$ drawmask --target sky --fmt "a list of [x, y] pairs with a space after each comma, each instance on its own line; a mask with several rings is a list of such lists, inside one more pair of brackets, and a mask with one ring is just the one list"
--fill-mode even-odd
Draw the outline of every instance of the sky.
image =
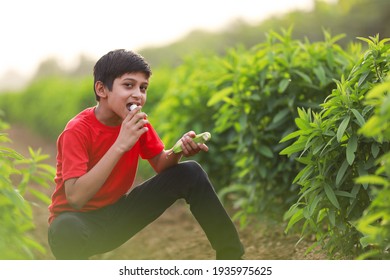
[[157, 46], [174, 42], [195, 29], [214, 31], [221, 29], [235, 19], [239, 18], [251, 23], [258, 23], [271, 16], [283, 13], [293, 9], [310, 9], [313, 5], [313, 0], [200, 0], [193, 1], [173, 0], [69, 0], [64, 1], [48, 0], [14, 0], [0, 2], [0, 77], [11, 70], [25, 76], [32, 75], [43, 60], [54, 56], [64, 68], [75, 66], [81, 53], [93, 59], [97, 59], [112, 49], [122, 48], [135, 50], [148, 46]]

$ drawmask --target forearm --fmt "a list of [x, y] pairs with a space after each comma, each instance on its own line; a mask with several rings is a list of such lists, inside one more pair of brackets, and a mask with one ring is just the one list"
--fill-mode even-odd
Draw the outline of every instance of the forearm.
[[150, 159], [150, 163], [155, 171], [159, 173], [170, 167], [171, 167], [175, 165], [180, 161], [182, 157], [182, 153], [180, 153], [176, 154], [171, 152], [171, 150], [163, 150], [160, 154], [151, 160]]
[[78, 178], [67, 180], [65, 183], [65, 190], [67, 199], [69, 203], [73, 207], [77, 209], [81, 209], [99, 190], [103, 185], [106, 180], [112, 171], [118, 161], [123, 154], [123, 152], [114, 146], [112, 146], [96, 165], [84, 175]]
[[155, 157], [149, 161], [152, 166], [157, 173], [159, 173], [172, 166], [176, 165], [180, 161], [183, 156], [188, 157], [193, 156], [203, 150], [203, 151], [208, 152], [208, 147], [203, 143], [194, 143], [193, 138], [197, 135], [192, 130], [186, 134], [180, 139], [181, 151], [177, 153], [173, 153], [173, 149], [165, 150]]

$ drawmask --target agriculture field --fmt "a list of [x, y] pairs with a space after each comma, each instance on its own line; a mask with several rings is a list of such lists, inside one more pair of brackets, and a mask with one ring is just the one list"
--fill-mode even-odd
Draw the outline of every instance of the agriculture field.
[[[336, 43], [343, 35], [333, 36], [324, 31], [324, 42], [311, 42], [292, 39], [290, 29], [280, 34], [271, 31], [267, 41], [249, 50], [239, 48], [232, 50], [224, 57], [193, 56], [174, 70], [163, 69], [163, 82], [154, 79], [155, 87], [148, 90], [150, 96], [154, 96], [145, 111], [168, 147], [173, 145], [178, 136], [190, 130], [211, 132], [213, 136], [208, 144], [210, 151], [195, 158], [202, 164], [224, 202], [232, 204], [231, 214], [240, 226], [240, 232], [247, 251], [246, 259], [290, 259], [321, 258], [322, 254], [305, 256], [303, 252], [319, 247], [329, 259], [388, 259], [390, 172], [389, 92], [390, 84], [390, 39], [380, 39], [379, 35], [367, 38], [358, 37], [365, 45], [355, 44], [345, 50]], [[47, 205], [34, 208], [35, 214], [21, 196], [29, 193], [47, 204], [51, 201], [38, 190], [46, 185], [48, 196], [54, 187], [46, 184], [54, 175], [55, 140], [68, 120], [79, 111], [91, 105], [90, 80], [47, 77], [34, 83], [18, 94], [11, 93], [2, 95], [0, 106], [12, 127], [10, 138], [15, 141], [13, 149], [3, 149], [2, 179], [5, 203], [0, 204], [4, 208], [2, 221], [10, 234], [3, 234], [0, 245], [7, 249], [7, 258], [17, 257], [28, 249], [41, 247], [25, 237], [25, 231], [37, 224], [35, 234], [46, 249]], [[211, 259], [213, 253], [204, 235], [184, 204], [179, 202], [127, 244], [114, 252], [97, 258], [122, 259]], [[146, 179], [154, 174], [145, 164], [139, 167], [140, 180]], [[18, 123], [51, 140], [43, 141], [25, 129], [14, 125]], [[36, 151], [41, 146], [43, 154], [52, 154], [50, 165], [41, 163], [45, 156]], [[18, 255], [12, 247], [19, 239], [28, 241], [18, 248]], [[17, 151], [27, 154], [28, 146], [32, 146], [31, 155], [22, 160]], [[15, 184], [9, 183], [16, 172], [23, 178]], [[265, 222], [265, 217], [272, 217], [275, 223]], [[51, 254], [41, 253], [41, 258], [50, 258]], [[3, 134], [1, 142], [7, 143], [7, 136]], [[67, 99], [53, 98], [55, 93]], [[39, 182], [32, 189], [29, 182]], [[36, 255], [28, 250], [30, 259]], [[301, 248], [294, 247], [299, 239]]]
[[[97, 259], [139, 259], [143, 260], [154, 259], [163, 259], [170, 260], [174, 259], [193, 260], [198, 259], [205, 260], [214, 258], [214, 254], [203, 232], [188, 210], [184, 202], [178, 201], [158, 219], [121, 247], [109, 253], [93, 257]], [[287, 260], [302, 259], [325, 259], [327, 255], [319, 253], [312, 253], [305, 256], [305, 250], [312, 244], [307, 240], [295, 246], [300, 236], [290, 235], [286, 236], [283, 232], [285, 225], [281, 224], [273, 224], [259, 221], [239, 230], [242, 240], [246, 248], [246, 254], [244, 258], [249, 260], [258, 259], [283, 259]], [[55, 162], [55, 143], [45, 140], [24, 127], [12, 125], [8, 133], [13, 142], [10, 147], [27, 156], [27, 147], [30, 146], [34, 149], [42, 148], [43, 153], [51, 155], [47, 162], [54, 166]], [[46, 205], [38, 201], [34, 209], [34, 220], [36, 227], [32, 234], [46, 249], [47, 253], [38, 255], [38, 259], [53, 259], [47, 244], [46, 238], [48, 213]], [[52, 189], [45, 192], [51, 193]]]

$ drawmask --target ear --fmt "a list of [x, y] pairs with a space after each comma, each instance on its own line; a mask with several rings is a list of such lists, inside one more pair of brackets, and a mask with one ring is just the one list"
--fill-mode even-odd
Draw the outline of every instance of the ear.
[[97, 95], [101, 98], [106, 98], [107, 96], [107, 90], [103, 83], [101, 81], [97, 81], [95, 84], [95, 91]]

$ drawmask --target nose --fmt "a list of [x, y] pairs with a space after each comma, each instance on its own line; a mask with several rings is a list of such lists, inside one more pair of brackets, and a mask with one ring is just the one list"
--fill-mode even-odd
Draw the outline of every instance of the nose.
[[140, 99], [141, 98], [141, 94], [142, 94], [140, 90], [140, 89], [137, 88], [133, 90], [131, 94], [132, 98], [136, 99]]

